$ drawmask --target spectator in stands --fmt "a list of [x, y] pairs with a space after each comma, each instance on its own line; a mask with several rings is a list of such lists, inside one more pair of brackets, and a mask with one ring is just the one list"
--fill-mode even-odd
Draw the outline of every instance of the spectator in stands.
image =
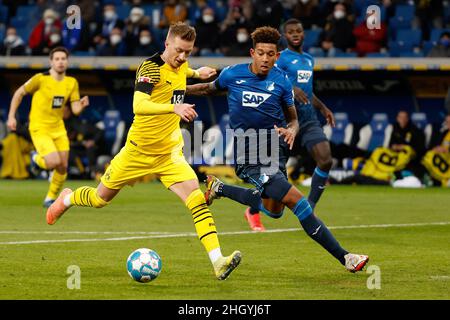
[[[380, 23], [380, 28], [370, 29], [367, 26], [367, 18], [361, 24], [353, 29], [353, 34], [356, 40], [356, 45], [354, 50], [358, 53], [358, 56], [362, 57], [369, 53], [381, 52], [379, 51], [385, 47], [387, 36], [387, 25], [383, 22]], [[369, 16], [369, 24], [371, 18]]]
[[[405, 149], [411, 148], [413, 151], [412, 159], [404, 169], [413, 172], [416, 177], [422, 180], [424, 172], [420, 164], [420, 160], [425, 152], [425, 136], [423, 131], [421, 130], [410, 121], [408, 111], [400, 110], [397, 115], [396, 120], [393, 126], [393, 130], [390, 139], [389, 148], [397, 152], [402, 152], [400, 151], [409, 152], [409, 151]], [[396, 173], [397, 178], [401, 178], [400, 173]]]
[[150, 17], [146, 16], [143, 9], [139, 7], [135, 7], [131, 9], [129, 16], [125, 21], [126, 43], [129, 48], [133, 48], [139, 44], [139, 35], [141, 30], [149, 28], [151, 20]]
[[25, 43], [21, 37], [17, 35], [17, 30], [13, 27], [8, 27], [6, 31], [5, 37], [3, 41], [0, 46], [0, 55], [5, 56], [17, 56], [26, 55], [25, 47]]
[[167, 28], [173, 23], [186, 20], [188, 15], [187, 7], [182, 0], [166, 0], [161, 21], [160, 22], [160, 28]]
[[[72, 115], [71, 108], [65, 108], [64, 111], [65, 125], [67, 130], [67, 134], [70, 142], [69, 166], [77, 167], [79, 170], [82, 178], [94, 178], [95, 174], [95, 169], [98, 155], [104, 145], [104, 132], [93, 124], [76, 116]], [[87, 164], [82, 161], [87, 158]]]
[[324, 20], [321, 15], [319, 4], [319, 0], [298, 0], [292, 10], [292, 18], [295, 18], [301, 21], [304, 29], [310, 29], [313, 27], [320, 27], [324, 25]]
[[450, 33], [448, 32], [443, 32], [440, 37], [439, 42], [434, 46], [433, 47], [428, 54], [428, 57], [450, 57]]
[[229, 8], [228, 13], [231, 9], [235, 7], [239, 7], [242, 9], [242, 13], [246, 20], [250, 21], [253, 16], [254, 8], [253, 0], [229, 0]]
[[233, 6], [228, 12], [226, 19], [222, 22], [221, 29], [220, 45], [222, 53], [227, 55], [231, 45], [235, 43], [237, 31], [240, 28], [245, 28], [248, 30], [252, 29], [251, 23], [245, 16], [243, 12], [243, 8], [239, 6]]
[[353, 24], [350, 20], [347, 14], [347, 10], [345, 5], [341, 3], [337, 3], [334, 7], [333, 15], [329, 18], [324, 28], [324, 31], [321, 36], [321, 45], [322, 49], [326, 51], [328, 56], [333, 56], [337, 48], [338, 49], [344, 52], [350, 52], [355, 45], [355, 39], [353, 33]]
[[439, 29], [443, 28], [443, 16], [444, 8], [442, 0], [414, 0], [415, 6], [416, 26], [421, 28], [424, 39], [429, 39], [431, 29], [435, 28]]
[[195, 26], [197, 34], [193, 52], [193, 55], [205, 55], [216, 52], [219, 46], [219, 27], [215, 19], [215, 13], [213, 9], [209, 7], [205, 7], [202, 12], [202, 16], [197, 20]]
[[98, 47], [97, 56], [124, 56], [128, 54], [126, 47], [126, 44], [123, 38], [122, 31], [120, 28], [113, 28], [110, 33], [108, 41], [104, 44], [103, 44]]
[[31, 33], [29, 40], [29, 46], [31, 49], [33, 55], [46, 55], [51, 49], [57, 45], [61, 44], [61, 38], [62, 24], [57, 15], [56, 12], [51, 9], [46, 9], [44, 13], [42, 18], [34, 28]]
[[106, 4], [103, 8], [103, 19], [101, 23], [97, 27], [93, 41], [93, 45], [96, 47], [106, 44], [107, 40], [110, 36], [110, 34], [114, 28], [118, 28], [122, 30], [124, 27], [124, 22], [120, 19], [118, 17], [115, 6], [114, 4]]
[[252, 41], [250, 37], [248, 29], [244, 27], [242, 27], [237, 29], [236, 36], [235, 40], [231, 46], [229, 51], [227, 52], [227, 56], [248, 56], [249, 52], [250, 52], [250, 48], [252, 48]]
[[138, 56], [147, 57], [151, 56], [160, 50], [160, 49], [153, 39], [153, 38], [149, 29], [142, 29], [139, 34], [139, 44], [134, 47], [133, 48], [132, 55], [134, 56]]
[[279, 0], [253, 0], [253, 22], [256, 27], [266, 26], [270, 26], [275, 28], [279, 28], [281, 24], [283, 16], [283, 8]]

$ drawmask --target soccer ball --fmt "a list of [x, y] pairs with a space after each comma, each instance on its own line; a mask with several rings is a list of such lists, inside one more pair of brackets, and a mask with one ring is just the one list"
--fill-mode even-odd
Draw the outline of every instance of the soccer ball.
[[132, 252], [129, 256], [127, 260], [127, 271], [131, 278], [139, 282], [145, 283], [153, 280], [158, 277], [161, 271], [162, 267], [162, 262], [160, 256], [154, 251], [150, 249], [146, 248], [141, 248]]

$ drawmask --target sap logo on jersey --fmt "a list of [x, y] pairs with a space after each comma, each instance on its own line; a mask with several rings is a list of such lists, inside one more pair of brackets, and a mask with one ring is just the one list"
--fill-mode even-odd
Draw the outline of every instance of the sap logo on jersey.
[[298, 76], [297, 81], [299, 83], [307, 83], [311, 77], [312, 75], [312, 71], [308, 70], [298, 70], [297, 73]]
[[262, 104], [265, 101], [271, 96], [271, 94], [261, 93], [252, 92], [248, 91], [243, 91], [242, 98], [242, 105], [246, 107], [253, 107], [255, 108]]

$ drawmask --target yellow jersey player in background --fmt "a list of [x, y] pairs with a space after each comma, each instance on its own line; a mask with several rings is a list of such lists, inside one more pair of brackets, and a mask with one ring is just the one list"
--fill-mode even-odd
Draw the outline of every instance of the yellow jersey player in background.
[[47, 224], [54, 224], [61, 215], [72, 206], [80, 206], [100, 208], [108, 204], [125, 185], [132, 185], [139, 179], [149, 174], [155, 174], [165, 186], [180, 198], [191, 212], [198, 237], [208, 253], [217, 278], [222, 281], [237, 267], [241, 259], [241, 254], [238, 250], [226, 257], [222, 255], [214, 220], [199, 186], [197, 176], [182, 154], [183, 140], [180, 128], [180, 118], [185, 121], [193, 121], [197, 114], [194, 109], [194, 105], [183, 103], [187, 76], [206, 80], [216, 74], [216, 70], [205, 66], [194, 71], [188, 67], [187, 58], [192, 52], [196, 35], [195, 29], [183, 23], [177, 23], [170, 27], [165, 43], [165, 51], [161, 54], [156, 54], [142, 62], [136, 73], [135, 87], [133, 101], [134, 120], [128, 133], [126, 144], [114, 158], [103, 176], [97, 188], [81, 187], [75, 190], [64, 189], [58, 198], [47, 211]]
[[89, 103], [87, 95], [80, 100], [78, 81], [74, 78], [66, 75], [69, 53], [65, 47], [56, 47], [49, 53], [50, 63], [50, 71], [36, 74], [23, 85], [16, 90], [11, 101], [7, 124], [10, 131], [15, 131], [17, 126], [16, 117], [16, 112], [24, 96], [28, 94], [33, 95], [29, 117], [29, 129], [32, 141], [36, 150], [32, 155], [32, 165], [36, 165], [45, 170], [53, 170], [51, 177], [49, 189], [44, 202], [44, 207], [49, 207], [55, 200], [61, 191], [67, 176], [68, 158], [70, 145], [63, 119], [63, 109], [69, 102], [73, 113], [78, 116]]

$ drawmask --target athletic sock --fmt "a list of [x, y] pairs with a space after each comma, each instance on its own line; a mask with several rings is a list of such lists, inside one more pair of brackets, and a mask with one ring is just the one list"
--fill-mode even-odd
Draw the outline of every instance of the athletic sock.
[[[78, 188], [64, 199], [64, 204], [67, 206], [74, 205], [78, 206], [87, 207], [101, 208], [105, 206], [109, 203], [101, 198], [98, 194], [97, 189], [92, 187], [85, 187], [87, 186]], [[67, 200], [70, 199], [70, 204], [68, 205]]]
[[191, 212], [198, 237], [206, 250], [212, 263], [214, 263], [218, 258], [222, 257], [220, 250], [220, 246], [216, 228], [212, 215], [206, 203], [203, 193], [198, 189], [190, 194], [184, 203]]
[[47, 195], [46, 194], [46, 199], [56, 199], [58, 195], [62, 189], [63, 185], [66, 180], [67, 176], [67, 173], [62, 174], [60, 173], [56, 170], [54, 170], [52, 176], [50, 183], [50, 184]]
[[253, 189], [236, 186], [223, 184], [221, 191], [218, 195], [226, 197], [245, 205], [249, 206], [251, 210], [256, 213], [258, 212], [262, 202], [260, 193], [257, 189]]
[[316, 167], [314, 171], [314, 173], [312, 177], [310, 193], [309, 192], [308, 201], [313, 209], [319, 200], [325, 188], [329, 173], [320, 169], [320, 168]]
[[324, 248], [337, 259], [339, 260], [341, 264], [345, 265], [345, 259], [344, 257], [348, 252], [342, 248], [330, 231], [322, 221], [317, 217], [313, 213], [313, 211], [308, 201], [304, 198], [303, 198], [297, 202], [296, 206], [292, 210], [299, 220], [303, 228], [307, 234]]

